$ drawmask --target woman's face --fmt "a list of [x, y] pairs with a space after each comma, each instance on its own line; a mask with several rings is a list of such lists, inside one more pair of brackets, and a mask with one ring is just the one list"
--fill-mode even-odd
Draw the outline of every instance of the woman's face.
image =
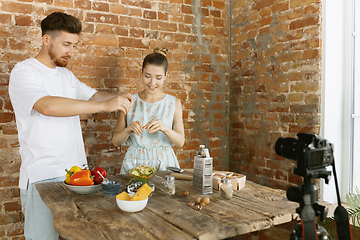
[[156, 93], [161, 90], [164, 84], [165, 78], [166, 80], [166, 75], [163, 66], [158, 66], [150, 64], [147, 64], [143, 70], [142, 74], [142, 78], [145, 89], [150, 93]]

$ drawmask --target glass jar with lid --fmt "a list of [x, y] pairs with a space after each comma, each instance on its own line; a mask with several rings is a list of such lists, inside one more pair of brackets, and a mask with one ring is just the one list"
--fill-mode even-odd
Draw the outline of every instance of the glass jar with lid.
[[166, 175], [165, 177], [165, 181], [162, 182], [162, 189], [166, 195], [175, 195], [175, 177], [170, 175]]
[[225, 199], [228, 200], [232, 198], [233, 194], [233, 186], [231, 182], [231, 179], [224, 178], [220, 180], [222, 181], [221, 182], [219, 186], [219, 195], [221, 199]]

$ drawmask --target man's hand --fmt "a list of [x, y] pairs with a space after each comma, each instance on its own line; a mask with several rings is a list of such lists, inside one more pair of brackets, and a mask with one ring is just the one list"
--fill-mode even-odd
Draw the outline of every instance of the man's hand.
[[104, 106], [102, 110], [103, 111], [107, 112], [111, 112], [119, 110], [123, 112], [125, 114], [129, 111], [134, 101], [132, 96], [129, 92], [127, 93], [123, 93], [118, 95], [116, 94], [104, 92], [98, 91], [100, 92], [96, 92], [90, 100], [98, 102], [103, 102]]
[[120, 96], [118, 96], [104, 102], [105, 106], [105, 110], [104, 111], [108, 112], [112, 112], [118, 110], [122, 111], [125, 115], [129, 111], [131, 107], [133, 102], [132, 99], [125, 98]]
[[134, 100], [132, 94], [129, 92], [125, 93], [120, 94], [120, 96], [129, 100], [132, 106]]

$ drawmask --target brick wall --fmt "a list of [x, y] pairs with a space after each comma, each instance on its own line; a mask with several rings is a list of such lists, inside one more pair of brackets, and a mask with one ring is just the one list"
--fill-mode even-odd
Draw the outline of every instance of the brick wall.
[[[183, 149], [174, 148], [182, 167], [192, 167], [192, 161], [199, 144], [205, 144], [211, 148], [215, 166], [219, 169], [228, 169], [229, 135], [229, 9], [228, 2], [224, 0], [156, 0], [150, 1], [142, 0], [107, 0], [103, 1], [73, 0], [60, 1], [54, 0], [25, 1], [0, 0], [0, 141], [0, 239], [23, 239], [23, 218], [21, 212], [18, 184], [20, 160], [18, 154], [18, 142], [14, 115], [8, 94], [8, 83], [11, 70], [17, 62], [36, 55], [41, 46], [40, 20], [53, 11], [62, 11], [76, 16], [83, 21], [84, 30], [75, 56], [68, 66], [80, 80], [99, 90], [114, 92], [130, 90], [133, 94], [142, 88], [139, 81], [142, 60], [155, 46], [163, 46], [169, 49], [169, 76], [166, 87], [167, 92], [180, 98], [183, 104], [183, 111], [186, 139]], [[115, 147], [111, 144], [112, 131], [115, 125], [117, 113], [100, 113], [92, 115], [81, 116], [85, 144], [89, 163], [96, 164], [109, 169], [112, 173], [119, 172], [126, 149]]]
[[231, 3], [232, 12], [231, 21], [231, 52], [230, 97], [231, 101], [230, 118], [231, 127], [230, 142], [230, 169], [247, 174], [247, 179], [272, 187], [286, 189], [291, 185], [301, 183], [301, 178], [291, 173], [292, 169], [297, 166], [295, 161], [285, 159], [276, 155], [274, 149], [275, 142], [281, 136], [287, 136], [296, 137], [296, 133], [303, 132], [319, 133], [320, 120], [321, 50], [321, 22], [322, 0], [262, 0], [256, 1], [236, 0]]
[[[215, 0], [165, 0], [161, 1], [121, 0], [94, 1], [84, 0], [46, 0], [30, 1], [0, 0], [0, 163], [0, 239], [23, 239], [23, 217], [21, 213], [18, 184], [19, 160], [17, 134], [13, 111], [7, 91], [10, 71], [17, 62], [36, 55], [41, 46], [39, 22], [52, 11], [63, 11], [76, 16], [82, 20], [84, 29], [77, 52], [69, 67], [80, 80], [97, 89], [112, 92], [128, 90], [135, 94], [141, 87], [139, 81], [142, 59], [156, 46], [164, 46], [169, 49], [170, 73], [167, 84], [167, 92], [180, 98], [182, 102], [186, 137], [186, 143], [182, 149], [174, 148], [182, 167], [192, 167], [192, 159], [199, 144], [205, 143], [210, 149], [217, 170], [230, 169], [247, 174], [248, 179], [277, 188], [284, 188], [293, 183], [299, 183], [300, 179], [290, 173], [295, 163], [274, 155], [273, 147], [277, 137], [291, 135], [301, 131], [318, 133], [319, 129], [320, 85], [321, 1], [283, 0]], [[116, 113], [101, 113], [92, 115], [81, 116], [85, 144], [89, 163], [97, 164], [118, 174], [126, 149], [113, 147], [111, 143], [112, 130], [116, 121]]]

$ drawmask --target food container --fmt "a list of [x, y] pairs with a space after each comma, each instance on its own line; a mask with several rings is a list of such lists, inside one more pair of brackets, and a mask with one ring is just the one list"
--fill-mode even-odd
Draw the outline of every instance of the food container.
[[116, 181], [105, 181], [100, 185], [102, 186], [102, 190], [104, 197], [116, 197], [117, 193], [118, 194], [120, 186], [120, 182]]
[[144, 199], [145, 200], [133, 201], [129, 201], [121, 200], [117, 198], [116, 199], [116, 200], [118, 207], [122, 210], [126, 212], [138, 212], [144, 209], [146, 206], [148, 202], [148, 198]]
[[65, 187], [71, 191], [72, 191], [79, 194], [91, 194], [95, 193], [101, 189], [101, 185], [95, 185], [85, 186], [81, 186], [71, 185], [64, 182]]
[[222, 179], [226, 178], [231, 179], [231, 183], [233, 187], [233, 190], [239, 190], [245, 187], [246, 177], [247, 176], [238, 173], [225, 171], [215, 171], [212, 176], [213, 186], [214, 189], [219, 190], [219, 186], [221, 182], [221, 178]]
[[225, 178], [221, 179], [221, 182], [219, 186], [219, 195], [221, 199], [230, 200], [232, 198], [233, 194], [233, 187], [231, 183], [231, 179], [230, 179]]
[[176, 191], [175, 184], [175, 177], [170, 175], [167, 175], [166, 174], [165, 179], [162, 183], [162, 189], [166, 195], [172, 196], [170, 195], [175, 195], [175, 189]]

